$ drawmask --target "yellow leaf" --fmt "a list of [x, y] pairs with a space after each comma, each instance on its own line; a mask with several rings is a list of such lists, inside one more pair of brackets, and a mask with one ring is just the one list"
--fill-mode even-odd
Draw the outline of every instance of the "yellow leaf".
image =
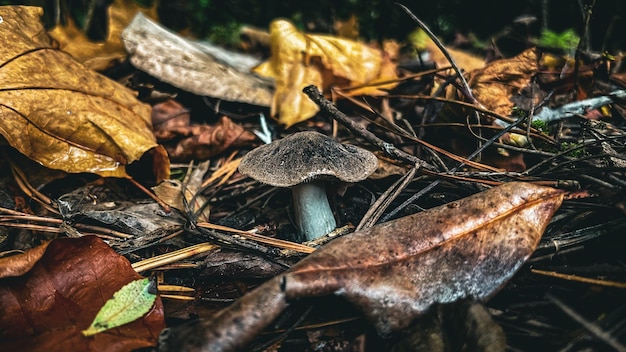
[[318, 111], [316, 106], [301, 92], [302, 88], [312, 84], [323, 90], [333, 84], [346, 83], [353, 85], [361, 85], [379, 80], [383, 77], [388, 80], [392, 75], [395, 79], [395, 66], [385, 66], [384, 56], [382, 51], [355, 41], [324, 35], [312, 35], [301, 33], [289, 22], [285, 20], [274, 20], [270, 26], [270, 32], [272, 56], [268, 61], [255, 68], [255, 73], [274, 78], [276, 83], [276, 90], [273, 100], [271, 112], [272, 117], [278, 117], [278, 121], [288, 127], [311, 117]]
[[[47, 167], [71, 173], [89, 172], [112, 177], [127, 177], [125, 166], [138, 159], [147, 151], [157, 146], [151, 127], [149, 106], [138, 101], [134, 93], [121, 85], [83, 66], [67, 54], [52, 47], [40, 21], [41, 9], [33, 7], [7, 6], [0, 9], [3, 22], [0, 26], [0, 98], [0, 134], [15, 148], [28, 157]], [[159, 162], [154, 171], [157, 175], [166, 176], [170, 165], [159, 146], [155, 151]]]
[[134, 0], [115, 0], [110, 6], [108, 10], [108, 36], [104, 42], [93, 42], [86, 36], [84, 32], [77, 28], [75, 23], [70, 17], [66, 18], [66, 25], [58, 25], [49, 31], [49, 35], [59, 42], [60, 48], [69, 53], [86, 66], [92, 69], [101, 71], [109, 67], [111, 62], [124, 59], [127, 54], [122, 43], [121, 37], [121, 33], [139, 11], [150, 17], [157, 19], [156, 6], [149, 8], [140, 7]]

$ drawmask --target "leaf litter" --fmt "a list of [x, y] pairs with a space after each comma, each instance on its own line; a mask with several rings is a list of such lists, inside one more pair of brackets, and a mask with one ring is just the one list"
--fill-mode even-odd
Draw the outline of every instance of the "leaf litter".
[[[22, 248], [28, 248], [51, 232], [78, 237], [94, 232], [146, 274], [159, 272], [159, 281], [193, 287], [197, 294], [180, 298], [187, 306], [177, 305], [175, 295], [168, 295], [169, 316], [188, 320], [191, 314], [201, 319], [190, 325], [172, 326], [170, 337], [161, 341], [161, 349], [187, 347], [192, 350], [196, 342], [225, 349], [274, 343], [284, 349], [294, 343], [301, 349], [332, 342], [357, 350], [364, 347], [388, 350], [439, 350], [465, 344], [480, 350], [503, 350], [506, 345], [525, 350], [537, 345], [555, 348], [566, 345], [621, 346], [611, 335], [611, 321], [619, 321], [620, 256], [612, 243], [623, 224], [623, 131], [620, 90], [609, 90], [590, 74], [612, 65], [608, 57], [582, 58], [577, 86], [571, 58], [556, 60], [541, 48], [530, 48], [487, 64], [451, 48], [450, 53], [467, 72], [472, 95], [452, 83], [445, 55], [433, 55], [435, 71], [422, 71], [413, 60], [354, 41], [345, 39], [294, 31], [288, 22], [275, 22], [285, 33], [268, 34], [274, 53], [258, 72], [274, 74], [287, 67], [292, 76], [276, 75], [277, 84], [268, 115], [266, 103], [241, 104], [244, 114], [222, 114], [222, 101], [202, 98], [199, 106], [184, 95], [205, 95], [183, 85], [173, 88], [153, 80], [168, 78], [157, 73], [145, 83], [133, 86], [145, 100], [156, 107], [160, 88], [176, 103], [151, 118], [183, 117], [154, 131], [177, 161], [194, 163], [172, 165], [173, 178], [197, 169], [207, 180], [179, 181], [164, 197], [176, 204], [171, 215], [144, 200], [134, 208], [124, 201], [137, 202], [137, 194], [112, 181], [90, 183], [79, 195], [54, 185], [37, 187], [59, 204], [73, 198], [72, 209], [44, 218], [17, 211], [19, 203], [8, 202], [2, 216], [12, 244], [20, 244], [26, 233], [35, 232]], [[373, 208], [383, 222], [372, 226], [376, 219], [349, 235], [330, 234], [313, 244], [292, 243], [295, 231], [289, 198], [283, 191], [254, 182], [235, 171], [240, 156], [261, 143], [251, 132], [264, 130], [265, 142], [286, 137], [298, 130], [314, 130], [371, 150], [397, 169], [354, 185], [334, 184], [328, 191], [340, 226], [349, 229]], [[315, 114], [319, 102], [309, 102], [300, 89], [314, 83], [329, 96], [337, 85], [345, 100], [337, 104], [358, 122], [350, 125], [322, 108], [324, 117]], [[369, 51], [378, 68], [361, 71], [357, 61], [342, 56], [341, 47]], [[553, 312], [546, 314], [540, 307], [562, 309], [588, 329], [575, 330]], [[14, 276], [28, 275], [37, 266], [31, 259], [6, 270]], [[128, 100], [148, 129], [152, 128], [142, 105], [131, 90]], [[572, 333], [573, 339], [533, 325], [534, 319]], [[288, 333], [271, 340], [266, 335], [272, 322], [287, 328]], [[286, 54], [292, 44], [311, 43], [301, 58]], [[301, 314], [302, 306], [314, 306], [331, 301], [330, 308]], [[375, 327], [384, 338], [358, 327], [365, 321]], [[556, 212], [564, 197], [571, 199], [578, 188], [586, 198], [569, 200]], [[106, 173], [83, 169], [104, 176], [126, 177], [126, 172]], [[263, 113], [278, 120], [261, 128]], [[327, 117], [335, 118], [343, 126], [332, 131]], [[620, 73], [611, 73], [610, 80], [623, 88]], [[589, 289], [608, 281], [617, 283], [595, 291]], [[136, 12], [128, 9], [123, 16], [127, 24]], [[429, 39], [421, 50], [438, 50]], [[198, 122], [198, 112], [216, 117]], [[30, 37], [46, 44], [39, 30]], [[115, 64], [104, 53], [103, 67]], [[585, 315], [571, 315], [570, 304]], [[194, 164], [209, 158], [203, 170]], [[402, 173], [410, 176], [403, 182], [395, 182]], [[136, 70], [135, 82], [147, 78]], [[28, 255], [37, 259], [46, 248]], [[346, 314], [361, 323], [346, 323]], [[588, 320], [607, 312], [607, 319]], [[479, 344], [486, 339], [496, 342], [489, 346]], [[311, 323], [330, 320], [326, 327]], [[141, 170], [154, 178], [155, 170]], [[167, 70], [163, 59], [156, 66]], [[127, 6], [117, 0], [112, 7]], [[155, 334], [147, 342], [156, 345]]]

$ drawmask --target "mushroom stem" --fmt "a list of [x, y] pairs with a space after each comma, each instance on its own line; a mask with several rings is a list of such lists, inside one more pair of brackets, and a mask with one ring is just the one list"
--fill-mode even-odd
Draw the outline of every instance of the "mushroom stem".
[[292, 187], [292, 191], [295, 220], [301, 235], [304, 236], [306, 241], [310, 241], [320, 237], [334, 230], [336, 226], [336, 222], [330, 207], [326, 193], [325, 182], [321, 181], [312, 181], [299, 184]]

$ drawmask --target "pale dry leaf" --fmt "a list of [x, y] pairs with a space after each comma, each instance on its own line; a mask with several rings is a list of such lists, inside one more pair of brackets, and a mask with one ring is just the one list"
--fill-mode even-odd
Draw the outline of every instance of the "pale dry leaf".
[[123, 43], [130, 56], [131, 63], [139, 69], [162, 81], [189, 92], [199, 95], [217, 98], [229, 101], [246, 103], [261, 106], [269, 106], [272, 98], [272, 90], [271, 83], [256, 76], [249, 72], [242, 72], [226, 64], [207, 53], [207, 47], [183, 38], [168, 30], [139, 13], [122, 33]]

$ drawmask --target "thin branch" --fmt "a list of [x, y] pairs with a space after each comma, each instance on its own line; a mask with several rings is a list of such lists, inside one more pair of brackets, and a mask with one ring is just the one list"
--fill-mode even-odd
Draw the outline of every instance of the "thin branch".
[[354, 121], [342, 112], [336, 108], [334, 104], [324, 97], [315, 85], [311, 85], [304, 88], [303, 91], [309, 98], [319, 106], [320, 110], [328, 115], [338, 122], [359, 135], [365, 139], [370, 143], [383, 151], [392, 157], [406, 162], [416, 166], [425, 168], [432, 171], [437, 170], [431, 165], [417, 157], [397, 148], [392, 144], [384, 141], [368, 130], [363, 126]]
[[547, 294], [547, 298], [555, 304], [565, 313], [571, 318], [583, 326], [583, 327], [597, 338], [604, 342], [616, 350], [622, 352], [626, 352], [626, 347], [622, 344], [615, 338], [608, 333], [603, 330], [596, 323], [590, 322], [567, 305], [559, 299], [554, 296]]

